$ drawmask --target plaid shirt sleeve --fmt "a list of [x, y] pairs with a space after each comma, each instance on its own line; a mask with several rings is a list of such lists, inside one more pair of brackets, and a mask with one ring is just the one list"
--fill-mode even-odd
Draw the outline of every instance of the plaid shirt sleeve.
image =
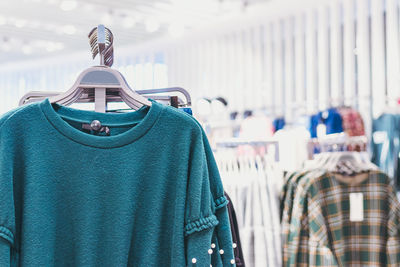
[[289, 185], [287, 194], [285, 200], [282, 220], [281, 229], [282, 234], [283, 254], [283, 266], [290, 266], [289, 259], [292, 252], [290, 248], [293, 250], [294, 243], [293, 245], [294, 240], [290, 240], [291, 236], [290, 237], [292, 231], [296, 230], [296, 218], [293, 222], [292, 216], [292, 212], [296, 212], [296, 208], [298, 208], [298, 204], [294, 200], [295, 198], [297, 202], [298, 197], [295, 197], [295, 194], [300, 194], [297, 184], [297, 180], [301, 179], [302, 175], [299, 175], [295, 178], [293, 177]]
[[292, 212], [294, 196], [298, 181], [306, 174], [304, 173], [294, 173], [288, 180], [287, 193], [286, 191], [285, 197], [282, 201], [281, 206], [282, 204], [281, 211], [281, 231], [282, 243], [284, 247], [287, 242], [288, 237], [290, 229], [290, 225]]
[[300, 177], [295, 187], [294, 185], [295, 190], [294, 199], [292, 203], [292, 209], [289, 218], [290, 223], [288, 224], [286, 229], [283, 229], [285, 235], [283, 239], [283, 260], [284, 266], [297, 266], [297, 257], [298, 255], [301, 230], [302, 230], [301, 223], [306, 207], [307, 195], [306, 195], [308, 187], [312, 181], [314, 179], [322, 175], [324, 173], [320, 171], [314, 171], [307, 173], [304, 177]]
[[389, 187], [389, 205], [388, 228], [388, 238], [386, 248], [387, 262], [387, 266], [392, 267], [396, 267], [400, 266], [400, 209], [400, 205], [395, 192], [393, 191], [394, 186]]
[[294, 173], [288, 180], [288, 185], [286, 194], [282, 204], [282, 208], [281, 229], [281, 241], [283, 246], [283, 250], [285, 251], [288, 244], [288, 239], [291, 226], [291, 219], [293, 206], [294, 196], [295, 198], [296, 189], [298, 184], [301, 180], [308, 172], [304, 172], [302, 173]]
[[286, 208], [285, 209], [285, 205], [287, 205], [287, 194], [288, 196], [290, 189], [291, 191], [291, 179], [298, 174], [295, 172], [290, 172], [292, 173], [287, 173], [284, 179], [284, 184], [279, 196], [280, 200], [280, 221], [284, 220], [283, 219], [283, 215]]
[[319, 199], [310, 193], [310, 189], [308, 186], [304, 202], [303, 211], [300, 220], [300, 227], [297, 254], [297, 258], [293, 259], [288, 266], [305, 267], [319, 266], [330, 267], [334, 267], [338, 266], [336, 259], [332, 250], [329, 245], [328, 235], [328, 231], [322, 212], [318, 203]]
[[299, 244], [298, 251], [297, 260], [296, 266], [301, 267], [308, 267], [309, 261], [309, 234], [308, 213], [308, 198], [306, 198], [304, 204], [303, 213], [300, 220], [300, 225], [301, 227], [299, 237]]

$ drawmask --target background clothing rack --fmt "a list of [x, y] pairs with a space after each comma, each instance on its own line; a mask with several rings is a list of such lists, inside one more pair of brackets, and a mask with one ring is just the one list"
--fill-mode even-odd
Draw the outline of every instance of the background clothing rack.
[[232, 139], [228, 139], [221, 141], [217, 141], [216, 144], [217, 149], [220, 148], [235, 148], [241, 146], [247, 145], [254, 146], [274, 146], [274, 150], [275, 156], [274, 154], [275, 161], [279, 162], [279, 143], [278, 141], [273, 139], [269, 140], [249, 140], [237, 138], [230, 138]]
[[368, 138], [365, 136], [349, 136], [344, 133], [340, 133], [338, 134], [332, 134], [322, 137], [318, 138], [314, 138], [310, 140], [308, 146], [310, 155], [314, 154], [316, 148], [318, 147], [322, 150], [319, 152], [340, 151], [347, 151], [349, 147], [354, 146], [356, 147], [355, 151], [366, 151], [368, 142]]

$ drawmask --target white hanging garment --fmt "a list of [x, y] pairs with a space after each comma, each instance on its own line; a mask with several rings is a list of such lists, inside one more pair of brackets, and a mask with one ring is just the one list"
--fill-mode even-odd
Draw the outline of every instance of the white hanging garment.
[[[265, 180], [264, 165], [260, 158], [256, 157], [257, 168], [256, 172], [257, 180], [255, 186], [257, 189], [257, 202], [260, 203], [259, 215], [257, 218], [259, 221], [255, 228], [255, 229], [259, 229], [256, 234], [261, 236], [263, 240], [264, 244], [261, 246], [256, 248], [256, 252], [257, 258], [262, 259], [261, 261], [265, 261], [264, 266], [275, 266], [273, 258], [274, 258], [274, 254], [273, 241], [270, 221], [272, 214], [270, 213], [269, 204], [267, 193], [265, 185]], [[269, 216], [269, 222], [266, 220]]]
[[280, 230], [279, 208], [279, 193], [283, 178], [283, 173], [278, 170], [278, 166], [267, 165], [265, 169], [265, 180], [266, 196], [268, 197], [269, 209], [271, 215], [269, 221], [271, 225], [271, 237], [273, 238], [274, 258], [274, 266], [281, 266], [282, 262], [282, 246]]
[[260, 180], [261, 179], [259, 170], [260, 166], [256, 166], [255, 158], [251, 158], [251, 176], [256, 178], [253, 184], [253, 196], [252, 194], [254, 204], [253, 209], [253, 231], [255, 239], [254, 245], [255, 267], [270, 266], [268, 262], [271, 252], [267, 245], [268, 240], [265, 234], [267, 230], [263, 223], [263, 218], [264, 208], [267, 203], [263, 202], [262, 201], [261, 193]]
[[274, 136], [278, 139], [279, 143], [279, 156], [282, 160], [280, 162], [282, 169], [286, 171], [296, 171], [302, 168], [303, 163], [308, 159], [308, 149], [307, 145], [310, 138], [310, 133], [303, 127], [295, 127], [291, 128], [285, 128], [276, 132]]
[[[253, 220], [253, 211], [254, 205], [253, 201], [254, 189], [253, 185], [255, 181], [255, 177], [252, 177], [249, 172], [249, 168], [242, 157], [239, 159], [240, 165], [240, 170], [242, 177], [246, 179], [247, 183], [246, 184], [247, 189], [246, 196], [244, 223], [241, 233], [242, 245], [243, 252], [246, 263], [249, 266], [255, 266], [255, 249], [254, 245], [255, 241], [254, 239]], [[245, 177], [242, 176], [249, 176]]]

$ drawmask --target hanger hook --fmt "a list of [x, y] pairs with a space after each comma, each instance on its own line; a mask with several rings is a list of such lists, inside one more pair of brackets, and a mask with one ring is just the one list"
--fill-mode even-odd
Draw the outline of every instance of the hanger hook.
[[113, 49], [113, 35], [111, 31], [103, 25], [101, 24], [91, 30], [88, 36], [92, 54], [93, 60], [99, 53], [100, 61], [100, 65], [111, 67], [113, 63], [114, 56]]

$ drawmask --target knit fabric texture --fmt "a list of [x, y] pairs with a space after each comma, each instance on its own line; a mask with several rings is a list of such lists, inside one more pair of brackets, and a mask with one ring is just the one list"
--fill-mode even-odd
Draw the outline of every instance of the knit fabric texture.
[[[70, 108], [51, 103], [47, 100], [10, 111], [0, 118], [0, 266], [191, 266], [192, 260], [196, 258], [196, 266], [232, 266], [227, 264], [233, 257], [232, 241], [226, 204], [222, 185], [210, 147], [201, 127], [191, 116], [173, 108], [164, 106], [153, 101], [152, 107], [144, 107], [131, 113], [100, 113]], [[83, 129], [82, 124], [90, 124], [94, 119], [109, 128], [109, 134]], [[208, 252], [213, 242], [215, 246], [212, 257]]]

